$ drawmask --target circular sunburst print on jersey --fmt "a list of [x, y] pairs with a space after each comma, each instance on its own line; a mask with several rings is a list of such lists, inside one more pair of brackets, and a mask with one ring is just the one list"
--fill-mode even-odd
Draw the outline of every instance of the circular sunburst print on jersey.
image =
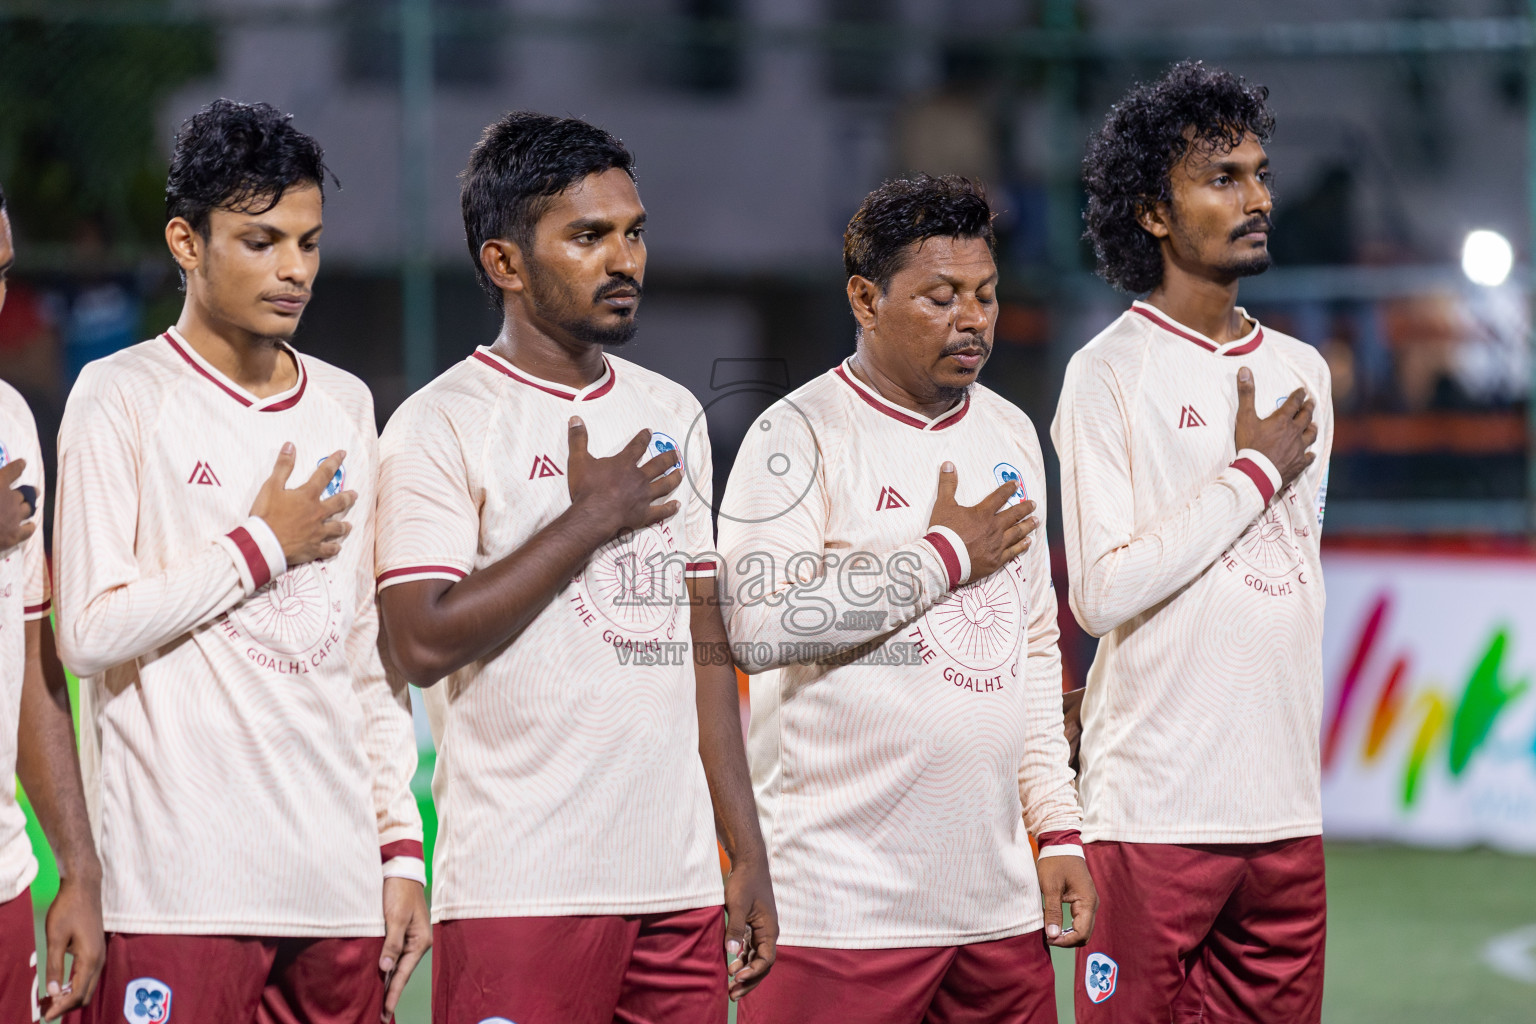
[[598, 611], [615, 626], [631, 635], [654, 636], [671, 620], [683, 586], [680, 561], [660, 529], [653, 527], [611, 541], [594, 553], [585, 574], [586, 586]]
[[1285, 576], [1301, 565], [1302, 557], [1293, 535], [1290, 523], [1277, 506], [1271, 506], [1261, 518], [1243, 534], [1233, 546], [1233, 554], [1258, 574], [1273, 578]]
[[930, 632], [938, 647], [963, 667], [976, 672], [985, 672], [1002, 666], [1015, 656], [1021, 630], [1023, 611], [1019, 590], [1010, 572], [1005, 570], [952, 592], [925, 614]]
[[248, 599], [230, 613], [230, 618], [240, 630], [271, 651], [287, 655], [302, 654], [315, 647], [325, 637], [330, 618], [331, 603], [325, 571], [310, 563], [288, 572], [259, 589]]

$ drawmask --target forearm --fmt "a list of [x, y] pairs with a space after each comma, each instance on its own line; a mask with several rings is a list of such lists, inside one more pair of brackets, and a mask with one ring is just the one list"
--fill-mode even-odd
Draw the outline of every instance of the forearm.
[[97, 589], [92, 582], [94, 552], [89, 543], [71, 547], [75, 537], [68, 532], [61, 534], [58, 605], [59, 649], [65, 663], [79, 676], [93, 675], [150, 653], [224, 613], [287, 567], [276, 538], [254, 519], [206, 545], [196, 556], [174, 563], [160, 573]]
[[[785, 665], [822, 660], [881, 638], [921, 615], [968, 575], [963, 546], [957, 539], [933, 534], [885, 553], [835, 551], [817, 554], [737, 551], [729, 554], [734, 602], [731, 607], [729, 633], [744, 670], [754, 673]], [[818, 558], [815, 576], [809, 573], [812, 558]], [[773, 585], [758, 587], [760, 579], [773, 578]]]
[[[1111, 539], [1107, 547], [1095, 552], [1082, 552], [1068, 561], [1072, 571], [1071, 604], [1077, 619], [1090, 634], [1100, 637], [1165, 600], [1206, 571], [1263, 511], [1272, 489], [1261, 489], [1249, 473], [1235, 465], [1226, 467], [1184, 507], [1140, 533]], [[1068, 542], [1094, 531], [1094, 524], [1079, 522]], [[1073, 516], [1078, 510], [1070, 505], [1064, 512]]]
[[480, 659], [521, 632], [588, 561], [595, 550], [608, 540], [612, 532], [605, 520], [590, 511], [573, 507], [529, 538], [523, 545], [497, 562], [454, 583], [427, 581], [389, 586], [380, 591], [379, 602], [392, 659], [408, 680], [417, 686], [430, 686], [467, 664]]
[[714, 656], [727, 642], [712, 579], [700, 586], [690, 588], [700, 603], [694, 606], [694, 616], [705, 621], [694, 626], [696, 699], [699, 728], [699, 751], [708, 783], [716, 825], [717, 836], [733, 865], [750, 861], [762, 863], [765, 855], [744, 746], [736, 675], [728, 660]]
[[101, 872], [90, 829], [75, 742], [67, 680], [54, 652], [52, 631], [46, 618], [26, 622], [26, 656], [21, 699], [16, 772], [65, 876], [84, 882], [99, 881]]

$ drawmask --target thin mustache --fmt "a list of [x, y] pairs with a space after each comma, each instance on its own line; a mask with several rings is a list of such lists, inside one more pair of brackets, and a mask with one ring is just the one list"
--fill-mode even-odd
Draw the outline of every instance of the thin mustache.
[[594, 301], [599, 301], [618, 291], [627, 290], [633, 290], [637, 299], [643, 295], [643, 288], [638, 281], [627, 277], [616, 277], [598, 288], [594, 295]]
[[1231, 235], [1233, 241], [1247, 234], [1261, 230], [1267, 233], [1272, 232], [1272, 222], [1268, 217], [1260, 216], [1247, 222]]

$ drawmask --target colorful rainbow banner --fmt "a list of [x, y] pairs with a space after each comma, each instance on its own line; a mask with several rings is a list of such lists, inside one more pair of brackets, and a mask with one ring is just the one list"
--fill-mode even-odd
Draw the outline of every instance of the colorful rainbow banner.
[[1324, 640], [1325, 699], [1321, 738], [1325, 832], [1335, 838], [1387, 839], [1436, 846], [1486, 844], [1513, 851], [1536, 852], [1536, 661], [1536, 558], [1504, 556], [1352, 551], [1324, 551], [1327, 606]]

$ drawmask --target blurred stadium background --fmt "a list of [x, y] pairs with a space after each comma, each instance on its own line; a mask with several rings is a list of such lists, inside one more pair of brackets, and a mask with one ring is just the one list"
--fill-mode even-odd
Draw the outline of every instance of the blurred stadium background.
[[[1001, 213], [1004, 305], [985, 382], [1022, 405], [1045, 434], [1067, 358], [1127, 304], [1094, 278], [1080, 235], [1078, 168], [1086, 135], [1128, 84], [1187, 56], [1221, 64], [1269, 86], [1280, 123], [1270, 150], [1278, 177], [1274, 269], [1242, 285], [1241, 301], [1262, 320], [1318, 346], [1332, 367], [1338, 421], [1325, 539], [1329, 594], [1324, 752], [1331, 902], [1328, 1021], [1536, 1020], [1536, 666], [1536, 404], [1532, 403], [1530, 256], [1536, 193], [1536, 7], [1517, 0], [1295, 0], [1279, 6], [1212, 0], [0, 0], [0, 178], [9, 196], [19, 258], [0, 323], [0, 372], [30, 399], [47, 447], [78, 368], [173, 321], [181, 304], [162, 239], [164, 169], [174, 125], [215, 96], [274, 102], [323, 143], [343, 188], [328, 192], [324, 269], [298, 344], [361, 375], [374, 389], [381, 423], [405, 395], [494, 334], [498, 323], [471, 278], [458, 214], [456, 177], [481, 126], [514, 106], [582, 116], [615, 131], [637, 154], [651, 253], [639, 338], [624, 353], [689, 385], [709, 409], [721, 484], [742, 431], [761, 407], [852, 349], [840, 261], [840, 230], [868, 188], [899, 171], [958, 172], [984, 179]], [[1094, 649], [1062, 607], [1068, 682], [1080, 681]], [[431, 831], [431, 739], [424, 726], [418, 790]], [[425, 967], [399, 1020], [429, 1019]], [[41, 907], [51, 895], [51, 863], [33, 889]], [[1063, 1020], [1070, 1020], [1070, 970], [1062, 960]]]

